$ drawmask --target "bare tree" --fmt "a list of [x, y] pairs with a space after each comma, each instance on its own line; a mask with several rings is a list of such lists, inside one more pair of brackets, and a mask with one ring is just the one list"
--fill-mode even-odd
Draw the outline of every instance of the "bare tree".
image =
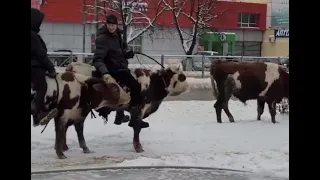
[[[94, 9], [98, 9], [98, 14], [105, 16], [111, 13], [119, 17], [122, 27], [123, 31], [123, 39], [129, 43], [141, 35], [149, 29], [155, 25], [157, 19], [166, 8], [166, 6], [161, 5], [162, 1], [158, 0], [158, 3], [155, 10], [150, 13], [148, 7], [147, 0], [99, 0], [99, 3], [86, 5], [87, 9], [84, 13], [89, 15], [93, 15], [91, 11]], [[104, 19], [94, 23], [104, 22]], [[153, 2], [156, 0], [148, 0]]]
[[[210, 23], [212, 19], [220, 17], [224, 13], [220, 13], [214, 14], [213, 10], [215, 6], [216, 0], [162, 0], [167, 10], [172, 11], [173, 15], [173, 22], [177, 31], [178, 32], [183, 49], [186, 55], [191, 55], [193, 51], [197, 41], [197, 37], [203, 33], [207, 29], [215, 29]], [[181, 28], [179, 18], [183, 16], [187, 17], [192, 25], [191, 33], [186, 32]]]

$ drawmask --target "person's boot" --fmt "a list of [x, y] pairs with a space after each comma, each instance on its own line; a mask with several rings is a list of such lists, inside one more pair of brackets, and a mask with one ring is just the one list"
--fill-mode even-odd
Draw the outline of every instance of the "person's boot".
[[35, 127], [39, 126], [40, 122], [40, 119], [38, 118], [39, 110], [37, 108], [36, 103], [37, 102], [33, 101], [31, 103], [31, 112], [33, 119], [33, 126]]
[[147, 128], [149, 127], [149, 123], [145, 122], [142, 120], [140, 108], [136, 106], [134, 106], [130, 109], [131, 119], [128, 125], [128, 126], [132, 127], [139, 126], [142, 128]]
[[120, 124], [125, 123], [129, 121], [130, 119], [131, 118], [127, 115], [125, 115], [123, 110], [120, 110], [116, 111], [116, 114], [114, 124], [118, 125], [122, 125]]

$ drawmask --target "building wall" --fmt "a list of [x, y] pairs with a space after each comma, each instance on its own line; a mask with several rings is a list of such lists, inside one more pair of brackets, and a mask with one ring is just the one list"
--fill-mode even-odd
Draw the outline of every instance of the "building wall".
[[[41, 35], [46, 43], [47, 45], [48, 51], [52, 51], [62, 49], [69, 49], [73, 51], [74, 52], [82, 52], [83, 36], [83, 28], [82, 24], [76, 23], [72, 23], [50, 22], [44, 22], [41, 27]], [[85, 52], [91, 52], [91, 33], [95, 33], [95, 29], [90, 27], [91, 26], [86, 26], [86, 41]]]
[[266, 4], [267, 8], [266, 15], [266, 28], [269, 29], [267, 28], [271, 27], [271, 20], [272, 14], [271, 16], [272, 8], [272, 0], [229, 0], [227, 1], [238, 2], [251, 3], [262, 4]]
[[[214, 9], [215, 13], [223, 12], [223, 15], [217, 19], [212, 20], [212, 24], [215, 29], [225, 32], [235, 32], [236, 36], [237, 46], [236, 50], [238, 55], [259, 55], [262, 39], [262, 31], [266, 29], [266, 5], [264, 4], [229, 2], [218, 2]], [[46, 15], [45, 22], [41, 28], [41, 33], [48, 47], [48, 51], [52, 51], [62, 49], [69, 49], [75, 52], [82, 52], [83, 46], [83, 29], [82, 20], [83, 16], [81, 11], [82, 7], [82, 1], [78, 0], [68, 0], [68, 2], [57, 0], [46, 0], [44, 4], [41, 5], [41, 9]], [[172, 12], [166, 12], [159, 17], [157, 23], [162, 26], [146, 32], [142, 35], [141, 52], [148, 54], [184, 54], [184, 52], [177, 32], [172, 24]], [[238, 27], [238, 17], [239, 13], [249, 13], [258, 14], [258, 20], [257, 27], [244, 28]], [[94, 25], [87, 24], [86, 27], [85, 52], [91, 52], [91, 47], [92, 35], [95, 31]], [[190, 31], [192, 25], [188, 19], [182, 19], [183, 15], [179, 20], [179, 22], [184, 31]], [[150, 0], [146, 0], [150, 8], [155, 1]], [[156, 8], [151, 9], [147, 12], [152, 14], [151, 11]], [[195, 51], [197, 48], [197, 44], [194, 49]], [[241, 52], [245, 50], [245, 54]]]
[[[71, 50], [74, 52], [82, 52], [83, 44], [83, 28], [82, 24], [76, 23], [70, 23], [48, 22], [44, 22], [41, 27], [41, 34], [47, 46], [49, 52], [62, 49], [66, 49]], [[141, 38], [142, 42], [141, 41], [142, 52], [149, 55], [169, 54], [177, 55], [181, 55], [185, 54], [180, 41], [178, 34], [174, 28], [165, 27], [167, 28], [158, 28], [152, 31], [148, 31], [143, 34]], [[88, 53], [92, 52], [91, 47], [91, 35], [95, 33], [95, 29], [94, 25], [87, 25], [86, 27], [85, 52]], [[197, 43], [193, 51], [195, 52], [198, 46]], [[188, 29], [184, 29], [185, 32], [190, 30]], [[145, 60], [142, 56], [140, 60]], [[146, 63], [150, 62], [150, 60], [146, 60]]]
[[277, 37], [275, 42], [270, 42], [269, 40], [269, 36], [273, 36], [274, 35], [274, 31], [275, 30], [271, 29], [266, 31], [265, 32], [263, 36], [262, 51], [262, 56], [288, 56], [289, 54], [289, 38], [283, 38], [285, 37], [278, 38]]
[[[289, 0], [231, 0], [234, 1], [239, 2], [258, 3], [267, 4], [267, 10], [266, 25], [267, 29], [263, 34], [262, 50], [261, 55], [264, 56], [288, 56], [289, 54], [289, 38], [277, 38], [275, 42], [270, 42], [269, 39], [269, 35], [273, 36], [274, 34], [274, 29], [276, 28], [288, 28], [289, 24], [288, 17], [289, 17], [288, 12], [288, 6]], [[282, 27], [281, 26], [279, 27], [280, 22], [281, 24], [282, 22]], [[282, 19], [282, 21], [276, 20], [278, 19]], [[274, 26], [278, 26], [278, 27], [274, 27]]]
[[[83, 28], [82, 24], [78, 23], [70, 23], [48, 22], [44, 22], [41, 27], [41, 34], [48, 47], [48, 51], [53, 51], [61, 49], [68, 49], [74, 52], [82, 52], [83, 44]], [[144, 33], [141, 38], [141, 52], [151, 55], [158, 54], [177, 55], [181, 55], [185, 54], [181, 44], [180, 39], [177, 32], [175, 28], [165, 27], [161, 28], [155, 28], [154, 30], [150, 30]], [[236, 33], [236, 40], [235, 55], [258, 56], [261, 56], [262, 31], [240, 30], [230, 30], [226, 29], [224, 30], [219, 30], [222, 32], [231, 32]], [[95, 33], [95, 29], [94, 25], [87, 25], [86, 27], [85, 52], [89, 53], [92, 51], [91, 46], [91, 35]], [[184, 28], [183, 32], [192, 31], [188, 28]], [[194, 49], [194, 54], [197, 49], [198, 43], [197, 43]]]
[[[219, 1], [215, 3], [215, 8], [213, 8], [211, 14], [216, 15], [220, 18], [214, 18], [207, 23], [210, 24], [216, 29], [226, 28], [229, 29], [243, 29], [238, 26], [238, 13], [251, 13], [259, 15], [259, 25], [254, 29], [259, 30], [266, 30], [266, 19], [267, 7], [265, 4], [251, 3], [227, 2]], [[49, 22], [66, 22], [81, 23], [83, 20], [83, 13], [80, 11], [83, 9], [81, 0], [70, 0], [66, 1], [56, 0], [47, 0], [41, 5], [41, 9], [46, 15], [45, 20]], [[165, 11], [156, 19], [156, 24], [163, 26], [173, 26], [173, 15], [171, 11]], [[155, 0], [142, 0], [147, 3], [149, 10], [145, 14], [152, 18], [156, 13], [159, 1]], [[179, 19], [180, 26], [184, 28], [191, 28], [192, 24], [188, 18], [184, 16], [180, 16]], [[90, 15], [86, 15], [86, 20], [89, 21], [94, 20], [94, 16]], [[98, 20], [105, 21], [105, 16], [100, 16]], [[189, 11], [190, 4], [186, 4], [186, 11]], [[88, 1], [86, 2], [91, 4], [95, 1]]]

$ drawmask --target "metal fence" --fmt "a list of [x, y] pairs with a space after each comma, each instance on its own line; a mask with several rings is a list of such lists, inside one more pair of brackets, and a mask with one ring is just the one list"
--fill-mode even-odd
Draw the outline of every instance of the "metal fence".
[[[270, 62], [281, 64], [288, 64], [289, 57], [274, 57], [243, 56], [218, 56], [196, 55], [177, 55], [159, 54], [156, 55], [148, 55], [158, 61], [162, 65], [166, 67], [169, 63], [180, 64], [182, 65], [184, 71], [188, 71], [191, 76], [204, 78], [209, 76], [209, 70], [211, 62], [215, 60], [228, 60], [247, 61]], [[70, 63], [76, 61], [92, 64], [93, 53], [54, 52], [48, 52], [50, 58], [54, 64], [60, 67], [65, 67]], [[129, 60], [129, 68], [133, 69], [140, 67], [146, 67], [152, 69], [159, 69], [162, 67], [150, 59], [141, 55], [136, 55], [134, 58]]]

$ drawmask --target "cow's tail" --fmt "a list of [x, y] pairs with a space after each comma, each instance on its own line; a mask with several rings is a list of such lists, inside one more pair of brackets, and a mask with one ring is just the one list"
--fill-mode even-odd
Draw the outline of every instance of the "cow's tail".
[[210, 79], [211, 77], [211, 82], [213, 95], [217, 100], [219, 95], [219, 94], [216, 81], [215, 80], [213, 76], [211, 74]]

